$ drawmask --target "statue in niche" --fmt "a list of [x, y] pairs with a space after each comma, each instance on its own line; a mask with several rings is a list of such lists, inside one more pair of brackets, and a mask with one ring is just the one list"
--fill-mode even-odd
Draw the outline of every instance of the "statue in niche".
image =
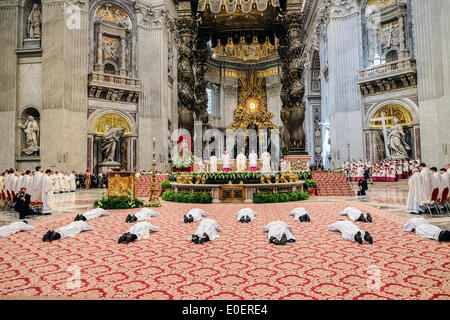
[[41, 37], [41, 24], [42, 18], [40, 9], [38, 4], [34, 4], [30, 14], [28, 17], [27, 22], [27, 34], [29, 38], [34, 39], [40, 39]]
[[394, 118], [394, 124], [387, 130], [388, 138], [387, 136], [388, 141], [388, 145], [391, 157], [397, 159], [405, 159], [408, 157], [408, 153], [411, 149], [409, 145], [405, 142], [405, 134], [402, 127], [398, 122], [398, 118]]
[[369, 46], [370, 50], [372, 53], [372, 57], [375, 59], [379, 58], [379, 50], [378, 31], [380, 28], [380, 15], [376, 8], [369, 8], [368, 10], [368, 14], [366, 14], [367, 28], [367, 33], [369, 42]]
[[114, 41], [110, 42], [105, 40], [103, 40], [104, 46], [104, 55], [103, 59], [106, 60], [112, 60], [117, 61], [120, 55], [119, 48], [119, 42]]
[[126, 127], [124, 126], [120, 128], [111, 128], [107, 124], [105, 127], [106, 130], [102, 138], [101, 149], [103, 160], [103, 162], [114, 162], [115, 152], [118, 143], [120, 139], [123, 135], [125, 131]]
[[25, 154], [30, 155], [39, 150], [38, 140], [39, 132], [39, 127], [38, 123], [34, 118], [32, 115], [28, 116], [26, 121], [23, 125], [19, 123], [19, 127], [23, 129], [26, 136], [26, 142], [27, 146], [26, 148], [22, 150]]

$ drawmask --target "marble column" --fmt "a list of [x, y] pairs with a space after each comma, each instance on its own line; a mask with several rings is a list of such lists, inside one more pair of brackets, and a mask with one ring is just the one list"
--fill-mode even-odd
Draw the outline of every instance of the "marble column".
[[450, 0], [412, 0], [413, 8], [415, 36], [416, 44], [415, 48], [417, 67], [420, 132], [421, 152], [422, 160], [430, 166], [441, 167], [450, 163], [450, 64], [449, 54], [450, 50], [450, 39], [448, 35], [450, 28]]
[[0, 136], [2, 140], [0, 144], [0, 170], [7, 168], [15, 167], [15, 138], [16, 118], [15, 114], [16, 104], [16, 79], [17, 57], [15, 52], [18, 42], [17, 36], [18, 24], [18, 6], [11, 1], [2, 1], [0, 4], [0, 30], [3, 30], [0, 34], [0, 73], [2, 81], [0, 81], [0, 90], [2, 93], [0, 96]]
[[[43, 0], [42, 29], [42, 40], [43, 96], [43, 111], [41, 115], [41, 163], [43, 167], [61, 170], [73, 170], [82, 171], [86, 170], [87, 148], [87, 95], [88, 49], [88, 13], [84, 6], [78, 7], [61, 0]], [[70, 25], [71, 17], [68, 12], [74, 15], [75, 23]], [[66, 162], [61, 161], [61, 155], [66, 155]]]

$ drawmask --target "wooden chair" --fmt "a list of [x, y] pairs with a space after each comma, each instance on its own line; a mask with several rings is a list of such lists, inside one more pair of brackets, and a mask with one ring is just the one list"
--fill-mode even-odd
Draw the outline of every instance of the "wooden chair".
[[425, 202], [424, 203], [424, 207], [429, 210], [428, 211], [430, 214], [431, 216], [432, 214], [431, 208], [438, 208], [436, 209], [440, 214], [440, 210], [439, 206], [435, 205], [439, 194], [439, 190], [438, 188], [434, 188], [432, 192], [431, 199]]
[[449, 208], [448, 202], [449, 188], [447, 187], [446, 186], [443, 190], [441, 198], [438, 198], [436, 202], [436, 203], [439, 208], [441, 204], [442, 205], [442, 209], [446, 209], [447, 213], [448, 212], [450, 211]]

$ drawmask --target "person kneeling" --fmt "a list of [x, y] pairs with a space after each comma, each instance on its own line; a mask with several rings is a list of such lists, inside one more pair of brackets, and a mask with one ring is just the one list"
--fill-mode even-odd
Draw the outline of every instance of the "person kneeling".
[[237, 221], [241, 222], [242, 223], [248, 223], [255, 220], [255, 216], [258, 214], [255, 211], [249, 208], [243, 208], [236, 214], [237, 216]]
[[66, 238], [70, 237], [74, 237], [83, 231], [91, 231], [94, 229], [93, 228], [83, 221], [75, 221], [67, 225], [56, 230], [50, 230], [45, 234], [43, 238], [43, 242], [52, 242], [52, 241]]
[[404, 227], [404, 232], [414, 232], [421, 237], [433, 240], [436, 240], [440, 242], [450, 242], [450, 231], [446, 230], [444, 231], [438, 227], [429, 223], [429, 221], [423, 218], [412, 218], [407, 221]]
[[298, 208], [296, 208], [290, 211], [289, 215], [292, 216], [294, 216], [294, 220], [297, 220], [301, 222], [310, 222], [311, 220], [308, 213], [305, 208], [300, 207]]
[[159, 229], [155, 226], [146, 221], [142, 221], [137, 223], [131, 227], [130, 227], [128, 231], [118, 238], [118, 243], [128, 243], [148, 238], [150, 234], [150, 231], [157, 232]]
[[220, 227], [216, 221], [212, 219], [206, 219], [202, 220], [197, 229], [192, 235], [189, 239], [189, 241], [191, 241], [195, 243], [196, 244], [202, 244], [211, 241], [215, 240], [215, 239], [220, 236], [216, 233], [221, 231]]
[[286, 223], [282, 221], [274, 221], [263, 227], [263, 232], [268, 232], [269, 243], [273, 243], [276, 245], [284, 245], [288, 242], [295, 242], [297, 241], [291, 233], [292, 229], [293, 228]]
[[152, 217], [160, 216], [160, 214], [154, 210], [152, 209], [146, 208], [144, 208], [142, 209], [134, 215], [130, 215], [130, 214], [127, 216], [126, 221], [127, 223], [131, 223], [139, 221], [139, 222], [142, 221], [148, 220]]
[[30, 205], [31, 201], [31, 197], [30, 195], [26, 193], [26, 188], [22, 187], [24, 188], [21, 188], [19, 193], [17, 194], [13, 200], [14, 204], [14, 210], [18, 212], [19, 213], [19, 217], [20, 219], [24, 219], [26, 215], [34, 215], [35, 213], [33, 209], [32, 209]]
[[186, 223], [190, 223], [198, 221], [204, 216], [208, 216], [208, 214], [207, 212], [203, 210], [198, 208], [193, 208], [195, 209], [188, 210], [190, 211], [183, 216], [182, 222]]
[[350, 221], [337, 221], [329, 226], [328, 229], [330, 231], [337, 231], [341, 232], [343, 239], [351, 241], [355, 241], [362, 245], [363, 240], [373, 245], [373, 240], [368, 231], [364, 232], [361, 230], [354, 224]]

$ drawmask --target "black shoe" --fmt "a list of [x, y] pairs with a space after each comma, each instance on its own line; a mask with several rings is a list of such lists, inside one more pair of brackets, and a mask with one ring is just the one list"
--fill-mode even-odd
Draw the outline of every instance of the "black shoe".
[[362, 244], [363, 240], [362, 242], [361, 233], [359, 230], [354, 237], [355, 241], [359, 243], [360, 244]]
[[364, 214], [361, 214], [358, 220], [356, 221], [360, 221], [366, 223], [367, 221], [365, 217], [364, 218]]
[[366, 216], [368, 222], [371, 223], [373, 222], [371, 221], [373, 221], [371, 216], [370, 213], [367, 213]]
[[373, 244], [373, 239], [369, 233], [369, 232], [366, 231], [364, 235], [364, 240], [371, 244]]
[[203, 243], [209, 242], [210, 240], [209, 236], [207, 235], [209, 234], [204, 233], [202, 239], [201, 239]]
[[78, 213], [74, 219], [74, 221], [78, 221], [79, 219], [79, 215]]
[[53, 232], [53, 230], [49, 230], [44, 236], [43, 238], [43, 242], [47, 242], [51, 233]]
[[273, 243], [276, 245], [280, 245], [281, 244], [280, 240], [279, 240], [275, 238], [274, 239], [272, 242]]
[[198, 236], [194, 234], [192, 236], [192, 242], [196, 243], [194, 244], [199, 244], [200, 242], [200, 240]]
[[125, 242], [126, 238], [125, 234], [123, 235], [121, 235], [118, 240], [119, 245], [120, 244], [124, 242]]
[[131, 234], [127, 237], [126, 242], [127, 244], [131, 242], [133, 242], [137, 240], [137, 236], [135, 234]]
[[269, 240], [269, 243], [276, 243], [274, 241], [277, 239], [275, 237], [271, 237]]
[[246, 218], [245, 222], [247, 223], [251, 222], [251, 220], [249, 216], [246, 216]]
[[189, 218], [189, 223], [193, 223], [194, 221], [194, 219], [192, 215], [190, 215]]
[[28, 224], [28, 221], [27, 220], [23, 220], [24, 223]]
[[80, 220], [85, 221], [87, 221], [87, 219], [84, 215], [80, 215]]
[[49, 235], [48, 240], [50, 242], [55, 241], [53, 240], [57, 240], [61, 238], [60, 234], [54, 231], [51, 231], [53, 232]]
[[188, 223], [189, 221], [187, 216], [185, 215], [183, 218], [184, 223]]
[[303, 215], [299, 217], [299, 221], [302, 222], [306, 221], [305, 220], [305, 219], [304, 215]]
[[449, 242], [450, 240], [450, 231], [447, 230], [445, 231], [440, 232], [438, 239], [439, 242]]
[[305, 217], [305, 221], [307, 222], [311, 222], [311, 220], [309, 216], [309, 215], [306, 214]]
[[295, 242], [297, 241], [293, 238], [292, 238], [287, 241], [288, 242]]
[[242, 215], [239, 221], [242, 223], [246, 222], [245, 221], [245, 217], [243, 216]]
[[285, 245], [287, 241], [287, 238], [285, 234], [284, 233], [280, 241], [281, 246], [282, 245]]
[[126, 218], [126, 223], [129, 223], [131, 218], [131, 216], [129, 213], [128, 216]]

